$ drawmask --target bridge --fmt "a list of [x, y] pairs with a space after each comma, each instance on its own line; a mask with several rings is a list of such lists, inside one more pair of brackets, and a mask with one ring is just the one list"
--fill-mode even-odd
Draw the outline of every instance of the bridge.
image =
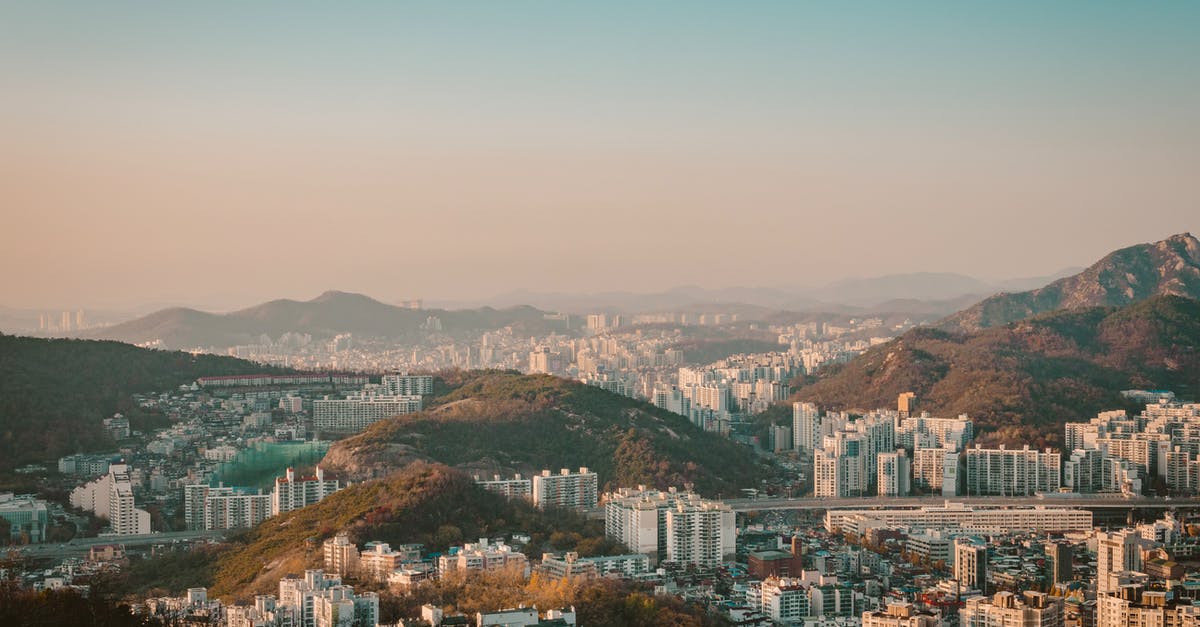
[[76, 557], [86, 555], [93, 546], [120, 544], [127, 548], [157, 544], [167, 544], [205, 538], [210, 539], [222, 539], [226, 532], [222, 530], [198, 530], [132, 535], [112, 535], [100, 537], [77, 538], [64, 543], [31, 544], [13, 548], [23, 552], [25, 556], [30, 558], [59, 560], [68, 557]]
[[1039, 506], [1049, 508], [1127, 509], [1177, 509], [1200, 508], [1200, 498], [1193, 497], [1176, 499], [1149, 497], [1124, 498], [1085, 495], [1078, 497], [1006, 497], [998, 496], [952, 497], [934, 496], [912, 497], [865, 497], [833, 498], [825, 497], [730, 499], [723, 500], [736, 511], [857, 509], [911, 508], [944, 505], [946, 501], [980, 507], [996, 507]]

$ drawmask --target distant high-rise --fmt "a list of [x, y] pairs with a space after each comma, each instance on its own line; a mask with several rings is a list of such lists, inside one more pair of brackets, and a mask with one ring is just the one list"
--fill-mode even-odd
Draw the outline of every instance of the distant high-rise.
[[61, 318], [60, 331], [65, 332], [70, 331], [71, 329], [72, 318], [71, 313], [67, 311], [62, 311]]
[[1053, 584], [1068, 582], [1074, 580], [1073, 565], [1073, 554], [1071, 545], [1064, 542], [1048, 543], [1045, 548], [1047, 557], [1046, 561], [1047, 567], [1048, 583]]
[[964, 590], [978, 590], [986, 592], [987, 578], [987, 550], [985, 546], [976, 543], [968, 538], [959, 538], [956, 542], [954, 549], [954, 576]]
[[911, 465], [910, 460], [903, 449], [898, 449], [894, 452], [878, 454], [877, 469], [877, 488], [879, 496], [907, 496], [911, 488]]
[[916, 410], [916, 394], [912, 391], [901, 393], [898, 397], [897, 404], [897, 408], [902, 417], [906, 417]]
[[796, 402], [793, 406], [793, 420], [792, 433], [794, 442], [793, 447], [797, 452], [804, 451], [810, 452], [820, 446], [821, 420], [819, 409], [815, 404]]

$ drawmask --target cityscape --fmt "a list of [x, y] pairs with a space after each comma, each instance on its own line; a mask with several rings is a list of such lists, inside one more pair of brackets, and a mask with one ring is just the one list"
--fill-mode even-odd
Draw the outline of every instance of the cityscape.
[[0, 130], [0, 221], [0, 627], [1200, 627], [1200, 246], [1195, 174], [1200, 158], [1200, 5], [1012, 3], [1002, 5], [618, 2], [605, 3], [46, 3], [0, 6]]

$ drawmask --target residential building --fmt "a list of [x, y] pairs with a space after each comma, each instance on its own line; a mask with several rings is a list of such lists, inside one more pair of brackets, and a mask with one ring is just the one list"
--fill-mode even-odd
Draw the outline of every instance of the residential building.
[[939, 627], [940, 621], [937, 615], [927, 612], [918, 611], [911, 603], [903, 602], [889, 602], [884, 610], [868, 611], [861, 613], [861, 627]]
[[398, 396], [421, 396], [433, 394], [433, 385], [434, 379], [432, 375], [418, 375], [396, 374], [394, 375], [384, 375], [381, 380], [381, 386], [389, 395]]
[[819, 447], [822, 440], [820, 411], [815, 404], [796, 402], [793, 406], [793, 423], [792, 427], [793, 441], [793, 448], [798, 452], [805, 451], [810, 452]]
[[324, 566], [325, 571], [334, 573], [340, 577], [356, 571], [359, 566], [359, 552], [357, 546], [349, 540], [346, 534], [340, 533], [328, 539], [323, 544]]
[[1019, 449], [1008, 449], [1002, 445], [995, 449], [986, 449], [977, 445], [965, 451], [966, 495], [1033, 496], [1039, 493], [1057, 492], [1061, 486], [1061, 455], [1048, 449], [1039, 451], [1026, 445]]
[[416, 412], [422, 410], [422, 397], [413, 395], [351, 395], [344, 399], [326, 399], [313, 401], [313, 425], [316, 430], [343, 433], [354, 433], [362, 431], [371, 424], [388, 417]]
[[317, 503], [329, 495], [341, 489], [340, 481], [332, 478], [327, 478], [322, 468], [317, 466], [314, 476], [297, 478], [293, 468], [288, 468], [284, 477], [277, 477], [271, 497], [271, 515], [275, 515]]
[[716, 565], [734, 552], [735, 528], [735, 516], [731, 507], [717, 501], [708, 501], [691, 492], [640, 490], [623, 490], [606, 496], [606, 536], [622, 543], [633, 551], [651, 556], [651, 562], [668, 561], [685, 564]]
[[1063, 602], [1060, 598], [1052, 597], [1044, 593], [1028, 591], [1020, 597], [1010, 592], [999, 592], [991, 596], [975, 596], [967, 599], [960, 613], [959, 624], [964, 627], [1063, 627]]
[[877, 491], [879, 496], [907, 496], [911, 490], [911, 461], [903, 449], [898, 449], [894, 452], [886, 453], [879, 453], [877, 457]]
[[10, 492], [0, 493], [0, 517], [9, 523], [9, 541], [13, 543], [20, 543], [24, 541], [31, 543], [41, 543], [45, 541], [49, 518], [46, 502], [38, 499], [33, 494], [21, 495], [15, 495]]
[[959, 472], [959, 454], [957, 449], [945, 448], [917, 448], [913, 454], [913, 486], [928, 494], [940, 494], [947, 497], [958, 496]]
[[492, 479], [481, 479], [478, 475], [474, 476], [475, 482], [488, 491], [511, 499], [513, 498], [532, 499], [532, 481], [517, 474], [511, 479], [504, 479], [499, 475], [494, 475]]
[[969, 506], [964, 504], [946, 501], [944, 505], [915, 508], [902, 508], [847, 510], [827, 510], [825, 520], [826, 530], [861, 535], [859, 527], [870, 520], [886, 526], [904, 526], [930, 528], [960, 529], [965, 531], [1000, 532], [1011, 530], [1026, 530], [1041, 533], [1062, 533], [1070, 531], [1084, 531], [1092, 529], [1093, 513], [1084, 509], [1039, 506], [1019, 508]]
[[577, 472], [572, 472], [568, 469], [561, 469], [559, 474], [553, 474], [548, 470], [543, 470], [541, 474], [534, 476], [532, 482], [533, 505], [542, 508], [550, 506], [574, 509], [590, 509], [596, 507], [598, 500], [598, 475], [582, 466]]
[[987, 547], [981, 543], [969, 538], [957, 538], [954, 547], [954, 578], [964, 590], [978, 590], [986, 592], [987, 582]]
[[510, 568], [519, 569], [525, 576], [529, 576], [530, 568], [526, 556], [503, 542], [490, 543], [486, 538], [481, 538], [478, 543], [468, 543], [460, 547], [456, 547], [438, 558], [438, 569], [440, 573], [502, 570]]

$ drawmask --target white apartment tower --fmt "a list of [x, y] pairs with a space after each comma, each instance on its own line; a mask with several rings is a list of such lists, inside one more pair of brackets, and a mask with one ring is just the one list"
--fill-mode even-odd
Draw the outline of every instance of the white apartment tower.
[[877, 491], [879, 496], [907, 496], [911, 490], [911, 465], [910, 460], [903, 449], [898, 449], [894, 452], [888, 453], [879, 453], [877, 457]]
[[310, 505], [318, 502], [341, 488], [339, 479], [327, 479], [323, 469], [318, 466], [315, 472], [315, 476], [309, 477], [297, 478], [293, 468], [288, 468], [284, 477], [277, 477], [271, 499], [271, 514], [275, 515]]
[[793, 406], [793, 425], [792, 429], [793, 439], [793, 448], [797, 451], [812, 451], [820, 446], [821, 438], [821, 419], [818, 407], [812, 403], [795, 402]]
[[572, 472], [568, 469], [561, 469], [557, 475], [548, 470], [543, 470], [541, 474], [534, 476], [532, 482], [532, 493], [534, 506], [544, 508], [549, 506], [576, 509], [590, 509], [596, 507], [598, 500], [598, 475], [585, 467], [581, 467], [577, 472]]

